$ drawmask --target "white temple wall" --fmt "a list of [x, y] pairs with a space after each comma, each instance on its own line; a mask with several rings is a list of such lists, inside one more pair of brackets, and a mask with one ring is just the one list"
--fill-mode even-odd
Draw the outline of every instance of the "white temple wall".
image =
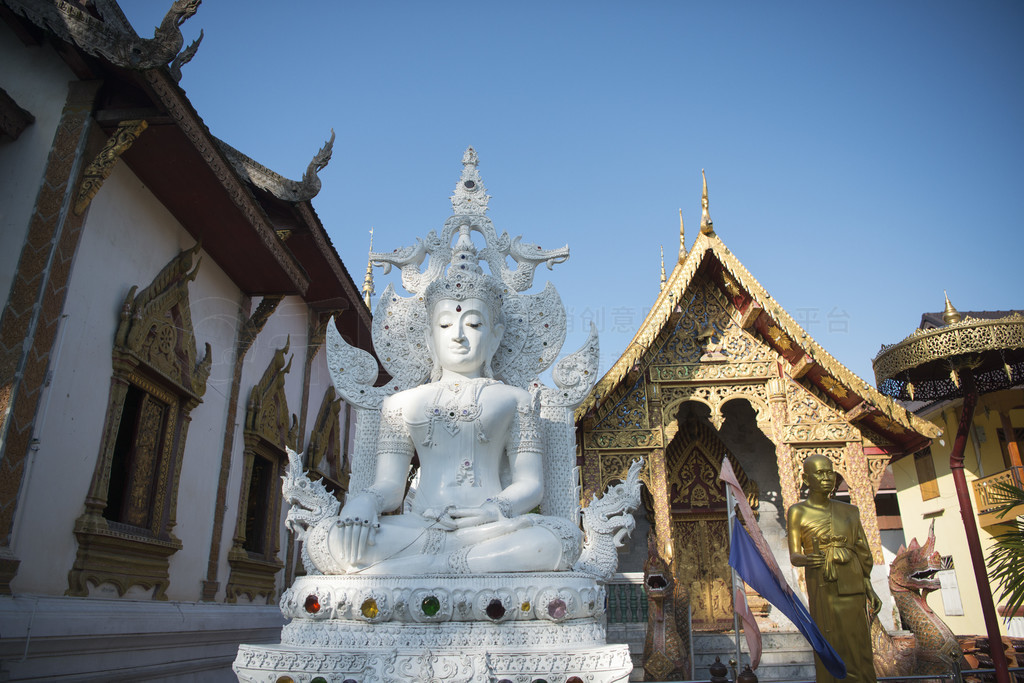
[[[67, 576], [78, 547], [73, 532], [75, 519], [81, 514], [99, 452], [112, 374], [111, 351], [122, 303], [131, 286], [147, 287], [155, 276], [181, 250], [193, 246], [195, 242], [124, 164], [118, 164], [91, 204], [69, 282], [62, 323], [51, 364], [52, 383], [42, 394], [35, 431], [38, 442], [19, 501], [14, 537], [15, 552], [22, 564], [12, 586], [15, 591], [61, 595], [67, 587]], [[214, 362], [204, 402], [194, 410], [185, 451], [179, 495], [178, 524], [174, 531], [185, 547], [172, 557], [170, 599], [198, 599], [200, 579], [204, 578], [226, 409], [225, 383], [230, 383], [230, 366]], [[189, 288], [199, 356], [208, 341], [216, 354], [234, 346], [237, 302], [241, 294], [211, 259], [205, 255], [196, 280]], [[116, 590], [101, 586], [96, 594], [116, 596]]]
[[26, 47], [5, 23], [0, 28], [0, 87], [24, 109], [36, 118], [16, 140], [0, 143], [0, 186], [5, 189], [4, 200], [0, 205], [0, 290], [6, 296], [9, 292], [50, 149], [68, 92], [68, 83], [75, 77], [49, 46]]
[[[244, 432], [246, 410], [252, 388], [259, 382], [277, 350], [290, 340], [289, 351], [285, 358], [293, 357], [290, 371], [285, 377], [285, 394], [288, 402], [289, 418], [293, 414], [301, 419], [303, 375], [308, 332], [308, 309], [306, 303], [298, 296], [286, 296], [266, 323], [247, 353], [242, 371], [231, 464], [226, 501], [228, 507], [220, 550], [218, 575], [220, 583], [217, 600], [223, 600], [231, 570], [227, 557], [238, 520], [240, 491], [245, 449]], [[280, 547], [279, 559], [286, 558], [287, 536], [282, 514], [279, 531]], [[283, 589], [283, 570], [276, 577], [278, 595]], [[253, 297], [251, 310], [255, 311], [260, 299]], [[245, 596], [238, 598], [238, 603], [247, 603]]]
[[[206, 579], [212, 536], [221, 461], [227, 418], [242, 295], [239, 289], [205, 252], [200, 252], [202, 260], [196, 280], [190, 285], [190, 307], [196, 337], [197, 359], [205, 354], [205, 342], [211, 345], [212, 364], [203, 401], [192, 411], [178, 487], [177, 524], [173, 532], [183, 543], [183, 548], [171, 556], [169, 563], [170, 586], [167, 591], [169, 600], [200, 600], [202, 581]], [[237, 505], [237, 498], [231, 499], [230, 488], [226, 503], [229, 507]], [[244, 420], [244, 403], [241, 412], [235, 415]], [[222, 544], [230, 541], [230, 530]]]

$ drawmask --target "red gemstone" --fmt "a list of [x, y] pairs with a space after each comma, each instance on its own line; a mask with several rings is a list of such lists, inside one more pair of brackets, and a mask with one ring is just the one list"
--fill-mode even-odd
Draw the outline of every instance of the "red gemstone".
[[310, 594], [306, 599], [304, 605], [305, 610], [309, 613], [314, 614], [320, 610], [321, 606], [318, 599], [316, 595]]

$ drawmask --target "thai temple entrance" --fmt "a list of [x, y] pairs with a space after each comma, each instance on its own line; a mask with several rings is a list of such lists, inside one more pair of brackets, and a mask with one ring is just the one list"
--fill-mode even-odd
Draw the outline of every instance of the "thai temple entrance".
[[[643, 578], [648, 587], [647, 629], [640, 664], [649, 680], [703, 678], [708, 664], [695, 654], [708, 647], [691, 648], [698, 633], [733, 629], [725, 499], [718, 473], [724, 456], [729, 459], [759, 517], [758, 524], [783, 571], [790, 571], [790, 584], [799, 585], [799, 575], [791, 569], [785, 537], [785, 511], [798, 501], [803, 460], [814, 453], [827, 456], [850, 489], [850, 502], [857, 506], [876, 564], [883, 561], [874, 497], [891, 456], [916, 452], [938, 434], [937, 429], [888, 399], [835, 360], [775, 301], [714, 232], [704, 186], [700, 234], [689, 250], [680, 224], [678, 261], [670, 274], [662, 274], [662, 289], [632, 341], [575, 413], [583, 500], [588, 501], [613, 481], [623, 479], [630, 462], [642, 456], [649, 537], [630, 542], [634, 552], [648, 542]], [[766, 629], [784, 633], [793, 628], [761, 599], [747, 595], [752, 611]]]
[[729, 546], [726, 502], [718, 476], [723, 458], [728, 452], [709, 423], [693, 412], [690, 404], [684, 404], [682, 411], [688, 414], [680, 422], [680, 429], [668, 446], [667, 453], [672, 519], [671, 536], [677, 562], [673, 568], [677, 584], [689, 591], [692, 627], [700, 631], [718, 631], [731, 629], [733, 625], [730, 569], [728, 565]]

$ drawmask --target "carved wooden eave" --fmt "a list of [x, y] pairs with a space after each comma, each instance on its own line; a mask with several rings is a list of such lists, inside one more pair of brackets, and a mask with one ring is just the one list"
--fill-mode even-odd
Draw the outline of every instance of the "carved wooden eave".
[[185, 47], [180, 28], [182, 21], [196, 12], [197, 0], [165, 0], [171, 9], [152, 39], [139, 38], [114, 0], [95, 0], [88, 3], [57, 0], [0, 0], [0, 18], [27, 44], [50, 44], [79, 79], [104, 81], [93, 117], [104, 135], [117, 138], [131, 127], [136, 137], [118, 148], [106, 165], [97, 163], [91, 186], [78, 195], [83, 213], [116, 163], [125, 163], [192, 236], [202, 241], [204, 250], [248, 296], [299, 295], [314, 308], [346, 311], [338, 320], [342, 335], [356, 343], [369, 338], [370, 314], [357, 304], [362, 298], [309, 201], [321, 187], [317, 175], [330, 157], [330, 143], [315, 155], [301, 181], [289, 181], [240, 153], [226, 151], [209, 130], [178, 83], [181, 67], [194, 53], [196, 44]]
[[194, 55], [199, 39], [183, 51], [184, 39], [179, 27], [198, 10], [201, 0], [175, 0], [159, 26], [155, 29], [153, 38], [146, 39], [138, 36], [114, 0], [94, 0], [88, 4], [55, 0], [49, 2], [37, 0], [4, 0], [4, 4], [14, 12], [65, 41], [75, 45], [90, 55], [103, 59], [114, 65], [130, 69], [143, 70], [175, 64], [180, 75], [180, 66]]
[[225, 155], [240, 176], [259, 188], [272, 194], [279, 199], [290, 202], [302, 202], [309, 201], [319, 193], [322, 185], [317, 173], [327, 166], [332, 154], [335, 135], [333, 129], [330, 138], [312, 159], [301, 181], [290, 180], [266, 167], [222, 140], [217, 141]]
[[586, 417], [601, 406], [602, 401], [645, 366], [652, 346], [674, 314], [687, 305], [682, 300], [699, 272], [710, 274], [734, 308], [738, 326], [755, 334], [781, 357], [787, 365], [785, 373], [814, 393], [825, 398], [845, 413], [845, 419], [862, 431], [869, 441], [893, 455], [917, 451], [942, 433], [937, 427], [909, 412], [891, 399], [881, 394], [830, 355], [774, 300], [713, 231], [701, 233], [682, 261], [676, 265], [652, 308], [624, 352], [576, 411], [577, 425], [584, 424]]

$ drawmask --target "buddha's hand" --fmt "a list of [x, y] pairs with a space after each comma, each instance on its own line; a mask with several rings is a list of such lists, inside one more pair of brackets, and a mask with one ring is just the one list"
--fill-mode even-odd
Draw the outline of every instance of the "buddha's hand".
[[368, 545], [373, 545], [376, 533], [379, 528], [377, 505], [375, 497], [369, 494], [360, 494], [349, 497], [340, 513], [337, 522], [339, 529], [339, 544], [345, 559], [352, 563], [359, 562]]
[[447, 512], [456, 529], [460, 529], [478, 526], [502, 520], [504, 517], [497, 503], [489, 501], [479, 506], [473, 507], [451, 507]]

